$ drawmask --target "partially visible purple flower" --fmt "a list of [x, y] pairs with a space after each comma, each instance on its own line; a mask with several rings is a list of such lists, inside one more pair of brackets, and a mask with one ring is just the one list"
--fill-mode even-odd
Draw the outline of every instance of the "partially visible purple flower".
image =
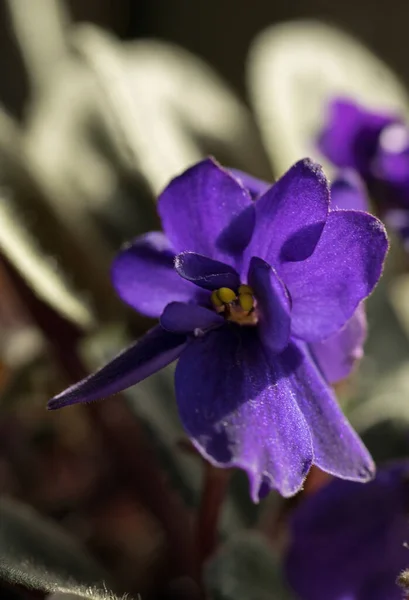
[[[238, 467], [248, 472], [252, 498], [256, 501], [273, 487], [286, 497], [297, 493], [312, 463], [341, 478], [364, 482], [372, 477], [374, 466], [368, 452], [343, 415], [325, 377], [333, 378], [313, 357], [315, 345], [350, 330], [350, 320], [359, 318], [360, 304], [378, 282], [388, 243], [382, 223], [367, 213], [351, 210], [332, 210], [327, 180], [319, 166], [306, 159], [296, 164], [276, 183], [257, 191], [258, 181], [243, 174], [232, 175], [209, 158], [195, 165], [170, 183], [159, 198], [158, 207], [165, 233], [154, 232], [137, 238], [121, 252], [113, 264], [112, 279], [121, 298], [140, 312], [160, 319], [160, 324], [100, 370], [49, 401], [49, 409], [98, 399], [133, 385], [179, 357], [175, 376], [176, 394], [181, 421], [196, 448], [216, 467]], [[330, 359], [337, 368], [358, 338], [347, 333], [348, 342]], [[343, 188], [351, 199], [351, 187], [346, 184]]]
[[332, 163], [341, 169], [348, 168], [354, 169], [364, 177], [373, 176], [374, 163], [378, 150], [381, 135], [390, 125], [394, 126], [401, 121], [397, 116], [376, 111], [371, 111], [347, 98], [336, 98], [330, 103], [326, 122], [319, 136], [318, 144], [321, 151]]
[[364, 486], [353, 482], [334, 480], [313, 495], [303, 499], [290, 518], [290, 540], [285, 561], [285, 570], [289, 582], [301, 600], [402, 600], [402, 592], [396, 584], [397, 575], [409, 565], [409, 551], [406, 544], [409, 540], [409, 461], [378, 470], [376, 479]]
[[[337, 98], [330, 102], [327, 119], [317, 141], [321, 152], [337, 167], [355, 169], [365, 181], [371, 192], [381, 204], [380, 208], [385, 219], [401, 236], [406, 246], [409, 246], [409, 230], [407, 225], [409, 218], [409, 127], [399, 115], [380, 111], [369, 110], [348, 98]], [[394, 211], [394, 215], [389, 215], [390, 211]]]

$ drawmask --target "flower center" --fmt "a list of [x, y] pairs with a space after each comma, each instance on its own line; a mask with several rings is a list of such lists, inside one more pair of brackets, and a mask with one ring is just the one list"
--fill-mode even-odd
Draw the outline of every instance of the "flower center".
[[254, 297], [254, 293], [251, 287], [247, 285], [240, 285], [237, 292], [229, 288], [223, 287], [212, 292], [211, 297], [212, 304], [217, 313], [222, 314], [226, 320], [234, 322], [241, 325], [256, 325], [258, 321], [256, 310], [256, 301]]

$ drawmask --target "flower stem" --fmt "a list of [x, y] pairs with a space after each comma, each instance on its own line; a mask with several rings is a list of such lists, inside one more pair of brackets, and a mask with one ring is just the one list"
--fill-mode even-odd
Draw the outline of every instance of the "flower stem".
[[197, 572], [198, 577], [201, 579], [204, 561], [212, 555], [217, 545], [218, 537], [218, 526], [223, 503], [230, 479], [230, 471], [216, 468], [204, 461], [204, 480], [201, 501], [198, 513], [196, 527]]

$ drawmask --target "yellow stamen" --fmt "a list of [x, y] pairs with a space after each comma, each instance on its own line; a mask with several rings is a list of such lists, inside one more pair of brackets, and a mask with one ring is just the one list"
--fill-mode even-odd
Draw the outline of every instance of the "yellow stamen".
[[244, 284], [239, 286], [238, 291], [239, 294], [247, 294], [254, 295], [253, 289], [249, 286]]
[[217, 290], [214, 290], [211, 295], [211, 301], [214, 306], [218, 308], [222, 307], [223, 305], [223, 303], [221, 299], [219, 298]]
[[229, 288], [223, 287], [216, 291], [218, 292], [217, 293], [218, 297], [222, 303], [227, 304], [231, 303], [232, 302], [236, 299], [236, 295], [234, 291]]
[[[239, 296], [239, 304], [242, 309], [247, 312], [248, 312], [252, 309], [254, 305], [254, 301], [253, 296], [249, 293], [241, 293]], [[246, 286], [241, 286], [244, 287]]]

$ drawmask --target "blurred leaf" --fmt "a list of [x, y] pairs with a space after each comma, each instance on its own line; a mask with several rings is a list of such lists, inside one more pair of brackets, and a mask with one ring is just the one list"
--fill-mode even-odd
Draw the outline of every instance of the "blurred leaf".
[[389, 297], [398, 319], [409, 342], [409, 273], [404, 273], [395, 278], [390, 287]]
[[250, 531], [245, 531], [231, 538], [208, 563], [205, 570], [205, 583], [212, 600], [236, 600], [240, 599], [253, 600], [293, 600], [293, 597], [283, 582], [280, 567], [270, 545], [265, 537], [258, 533]]
[[50, 255], [46, 255], [41, 247], [39, 240], [35, 238], [24, 219], [20, 209], [13, 193], [9, 193], [3, 189], [0, 193], [0, 251], [15, 267], [38, 295], [64, 316], [82, 327], [89, 328], [93, 324], [94, 318], [89, 306], [84, 299], [80, 300], [74, 291], [71, 283]]
[[369, 106], [396, 110], [407, 115], [409, 108], [407, 93], [403, 85], [391, 70], [368, 49], [352, 37], [335, 27], [311, 20], [305, 20], [276, 25], [265, 30], [254, 40], [248, 59], [247, 76], [251, 99], [263, 139], [276, 173], [280, 174], [297, 160], [305, 156], [317, 158], [331, 174], [330, 165], [319, 156], [313, 143], [321, 124], [328, 100], [336, 94], [350, 95]]
[[409, 446], [408, 423], [402, 420], [395, 419], [393, 420], [386, 420], [366, 429], [361, 435], [362, 439], [369, 450], [376, 464], [380, 465], [389, 461], [402, 459], [406, 459], [409, 455]]
[[43, 0], [37, 4], [35, 11], [27, 11], [27, 3], [23, 0], [6, 0], [11, 22], [23, 60], [26, 66], [27, 72], [35, 92], [50, 75], [50, 71], [58, 66], [58, 59], [65, 51], [65, 32], [69, 24], [63, 0]]
[[105, 588], [103, 571], [80, 545], [55, 523], [42, 517], [31, 508], [14, 500], [3, 497], [0, 501], [0, 577], [14, 584], [50, 592], [63, 591], [82, 594], [94, 598], [104, 598]]
[[231, 161], [259, 171], [266, 165], [265, 156], [255, 127], [249, 111], [224, 81], [204, 62], [187, 51], [171, 44], [150, 39], [121, 45], [113, 37], [93, 26], [78, 27], [72, 39], [73, 45], [93, 73], [104, 99], [104, 108], [105, 123], [123, 166], [129, 173], [139, 171], [157, 194], [169, 180], [192, 163], [202, 158], [207, 152], [206, 144], [230, 156]]

